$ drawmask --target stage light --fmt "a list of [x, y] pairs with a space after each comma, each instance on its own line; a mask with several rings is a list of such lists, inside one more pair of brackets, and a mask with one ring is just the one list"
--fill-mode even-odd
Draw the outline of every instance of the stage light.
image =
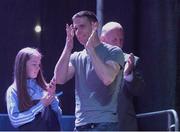
[[41, 31], [41, 26], [40, 25], [36, 25], [34, 29], [36, 33], [40, 33]]

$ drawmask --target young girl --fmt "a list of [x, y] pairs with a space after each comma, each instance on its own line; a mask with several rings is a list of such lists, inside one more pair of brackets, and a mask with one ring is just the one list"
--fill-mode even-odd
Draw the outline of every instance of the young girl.
[[57, 97], [55, 95], [55, 79], [53, 79], [48, 85], [46, 82], [42, 74], [41, 65], [41, 60], [42, 56], [40, 52], [36, 49], [28, 47], [20, 50], [17, 55], [15, 60], [14, 71], [14, 81], [10, 87], [8, 89], [6, 94], [7, 108], [8, 114], [12, 125], [20, 130], [60, 130], [60, 124], [61, 110], [59, 106], [59, 101]]

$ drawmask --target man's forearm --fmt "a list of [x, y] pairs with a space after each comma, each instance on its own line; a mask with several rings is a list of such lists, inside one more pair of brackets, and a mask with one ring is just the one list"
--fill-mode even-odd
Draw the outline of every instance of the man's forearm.
[[55, 67], [54, 74], [56, 78], [56, 82], [59, 84], [64, 84], [67, 80], [68, 72], [69, 58], [70, 60], [71, 51], [69, 50], [65, 47], [62, 54], [59, 59]]
[[86, 49], [88, 50], [88, 54], [89, 54], [92, 60], [93, 65], [95, 69], [96, 73], [100, 79], [101, 80], [103, 81], [104, 85], [106, 85], [106, 86], [112, 83], [114, 80], [119, 71], [119, 68], [114, 67], [105, 63], [101, 60], [100, 59], [97, 55], [94, 49], [95, 48], [90, 48], [92, 49]]

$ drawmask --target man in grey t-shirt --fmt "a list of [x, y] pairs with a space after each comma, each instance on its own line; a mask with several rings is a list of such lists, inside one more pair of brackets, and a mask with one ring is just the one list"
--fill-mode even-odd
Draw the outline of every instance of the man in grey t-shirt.
[[[92, 130], [103, 131], [107, 130], [111, 131], [114, 130], [118, 130], [117, 125], [118, 121], [117, 110], [117, 98], [123, 70], [124, 58], [122, 50], [116, 46], [112, 46], [108, 44], [103, 44], [101, 43], [97, 34], [98, 21], [94, 13], [89, 11], [81, 11], [72, 16], [73, 25], [67, 25], [66, 28], [67, 35], [65, 47], [56, 65], [55, 70], [55, 74], [56, 80], [58, 84], [63, 84], [75, 76], [75, 94], [76, 108], [75, 112], [76, 120], [75, 122], [76, 130], [81, 131]], [[73, 47], [73, 41], [74, 33], [80, 43], [84, 46], [84, 50], [79, 52], [75, 52], [71, 54]]]

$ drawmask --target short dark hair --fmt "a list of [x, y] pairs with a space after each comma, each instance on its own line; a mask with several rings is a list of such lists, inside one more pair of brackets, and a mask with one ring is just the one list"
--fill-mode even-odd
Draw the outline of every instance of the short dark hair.
[[88, 18], [90, 22], [97, 22], [98, 20], [96, 16], [93, 12], [89, 11], [81, 11], [79, 12], [74, 15], [73, 14], [72, 20], [73, 20], [78, 17], [87, 17]]

